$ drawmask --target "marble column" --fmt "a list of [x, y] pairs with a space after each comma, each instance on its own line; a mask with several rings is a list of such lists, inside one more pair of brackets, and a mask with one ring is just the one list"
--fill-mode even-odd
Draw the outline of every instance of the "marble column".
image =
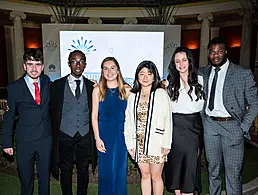
[[137, 18], [133, 17], [128, 17], [124, 19], [124, 24], [137, 24], [138, 22]]
[[210, 30], [211, 35], [210, 33], [210, 39], [212, 39], [216, 37], [219, 37], [219, 31], [220, 27], [211, 27]]
[[241, 42], [240, 56], [240, 60], [239, 64], [244, 67], [249, 68], [250, 68], [250, 64], [251, 48], [252, 29], [252, 10], [250, 10], [246, 9], [241, 12], [240, 15], [243, 15], [242, 31]]
[[97, 17], [93, 18], [95, 17], [91, 17], [88, 19], [88, 23], [91, 24], [102, 24], [102, 22], [101, 18], [95, 18]]
[[14, 61], [13, 66], [14, 80], [19, 79], [17, 78], [21, 77], [24, 72], [23, 65], [24, 44], [23, 30], [22, 19], [25, 19], [26, 17], [26, 16], [23, 12], [19, 12], [13, 11], [10, 14], [10, 19], [14, 20], [13, 21], [14, 31]]
[[200, 46], [200, 52], [199, 63], [199, 67], [202, 67], [207, 65], [208, 63], [207, 50], [207, 46], [210, 39], [210, 21], [214, 20], [213, 19], [213, 15], [210, 13], [204, 13], [206, 14], [202, 14], [198, 15], [197, 19], [200, 21], [202, 21], [201, 25], [201, 29]]

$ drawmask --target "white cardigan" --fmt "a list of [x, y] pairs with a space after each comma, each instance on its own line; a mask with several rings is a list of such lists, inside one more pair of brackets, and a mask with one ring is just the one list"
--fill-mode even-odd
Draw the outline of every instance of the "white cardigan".
[[[167, 93], [164, 89], [158, 89], [155, 91], [150, 93], [149, 106], [148, 110], [145, 134], [144, 150], [144, 154], [147, 155], [162, 156], [161, 148], [166, 148], [170, 149], [172, 142], [172, 130], [173, 132], [172, 117], [171, 104], [170, 99]], [[140, 97], [140, 93], [135, 94], [131, 93], [128, 98], [124, 130], [125, 142], [128, 150], [131, 149], [136, 149], [135, 159], [136, 163], [138, 160], [138, 156], [137, 149], [138, 145], [136, 137], [137, 136], [136, 132], [137, 128], [137, 109]]]

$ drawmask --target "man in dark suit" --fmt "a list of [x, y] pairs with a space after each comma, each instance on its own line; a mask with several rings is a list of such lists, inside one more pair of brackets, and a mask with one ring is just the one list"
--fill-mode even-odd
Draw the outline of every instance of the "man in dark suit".
[[221, 194], [221, 182], [220, 173], [223, 165], [225, 169], [226, 187], [227, 194], [234, 195], [238, 195], [242, 194], [242, 178], [241, 174], [244, 155], [244, 137], [250, 138], [249, 129], [258, 112], [258, 101], [257, 88], [251, 71], [246, 69], [241, 66], [234, 64], [227, 59], [227, 54], [225, 41], [221, 38], [218, 37], [211, 40], [208, 45], [208, 58], [211, 65], [200, 69], [200, 72], [203, 77], [204, 83], [204, 89], [206, 96], [206, 101], [203, 112], [204, 137], [205, 149], [208, 165], [209, 183], [209, 190], [211, 195]]
[[39, 195], [49, 195], [49, 179], [51, 143], [52, 141], [50, 120], [49, 119], [49, 107], [50, 79], [45, 75], [41, 75], [44, 68], [42, 52], [38, 49], [28, 49], [23, 55], [25, 75], [11, 84], [7, 86], [8, 94], [8, 104], [9, 110], [5, 112], [3, 121], [2, 140], [2, 147], [5, 152], [10, 155], [14, 154], [12, 139], [14, 127], [14, 120], [16, 116], [18, 117], [16, 125], [16, 143], [17, 163], [21, 186], [21, 195], [32, 195], [34, 187], [34, 164], [36, 160], [39, 184]]
[[60, 169], [60, 181], [63, 195], [72, 195], [72, 181], [73, 165], [75, 161], [77, 171], [77, 195], [86, 195], [89, 181], [89, 175], [88, 171], [89, 161], [91, 159], [93, 171], [96, 167], [97, 155], [91, 122], [92, 100], [92, 92], [94, 83], [85, 78], [82, 74], [86, 66], [86, 57], [84, 53], [78, 50], [75, 50], [69, 54], [68, 60], [68, 64], [71, 70], [70, 74], [62, 78], [57, 80], [53, 83], [51, 88], [50, 109], [53, 136], [52, 159], [51, 169], [54, 177], [57, 179], [59, 178], [59, 167]]

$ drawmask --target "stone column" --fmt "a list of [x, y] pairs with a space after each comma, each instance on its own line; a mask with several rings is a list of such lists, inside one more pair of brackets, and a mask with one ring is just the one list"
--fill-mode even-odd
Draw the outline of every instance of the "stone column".
[[197, 19], [200, 21], [202, 21], [201, 28], [200, 48], [199, 66], [200, 67], [206, 66], [208, 63], [207, 50], [207, 46], [209, 41], [210, 33], [210, 29], [209, 25], [210, 25], [209, 21], [212, 21], [213, 17], [214, 16], [210, 13], [204, 13], [206, 14], [202, 14], [198, 15]]
[[14, 36], [14, 30], [13, 26], [4, 25], [5, 30], [5, 34], [6, 48], [7, 66], [8, 78], [8, 83], [13, 82], [15, 80], [14, 77], [14, 68], [15, 52], [14, 43], [15, 45]]
[[252, 10], [250, 10], [246, 9], [241, 12], [240, 15], [243, 15], [242, 33], [241, 40], [240, 58], [240, 60], [239, 64], [244, 67], [249, 68], [250, 68], [250, 63], [251, 47], [252, 29]]
[[17, 78], [21, 77], [24, 72], [23, 65], [24, 44], [23, 30], [22, 19], [25, 19], [26, 17], [26, 16], [23, 12], [19, 12], [13, 11], [10, 14], [10, 19], [14, 20], [13, 21], [14, 31], [14, 52], [15, 56], [13, 66], [14, 80], [19, 79]]
[[216, 37], [219, 37], [219, 31], [220, 27], [211, 27], [210, 30], [211, 34], [210, 35], [210, 39], [212, 39]]
[[99, 18], [95, 18], [91, 17], [88, 19], [88, 23], [91, 24], [102, 24], [102, 20]]
[[133, 17], [128, 17], [124, 19], [124, 24], [137, 24], [138, 22], [137, 18]]
[[52, 15], [50, 19], [51, 24], [52, 23], [57, 23], [55, 24], [59, 23], [57, 17], [54, 15]]

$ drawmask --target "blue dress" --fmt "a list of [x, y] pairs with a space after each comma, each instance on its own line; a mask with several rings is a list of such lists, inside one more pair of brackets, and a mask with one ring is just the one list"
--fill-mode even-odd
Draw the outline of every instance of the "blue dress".
[[98, 195], [127, 195], [127, 151], [124, 138], [124, 132], [125, 110], [127, 105], [127, 101], [119, 99], [118, 94], [118, 88], [114, 88], [112, 89], [107, 89], [106, 94], [105, 100], [99, 103], [99, 114], [98, 112], [99, 120], [99, 133], [100, 137], [104, 143], [106, 149], [105, 153], [98, 152]]

